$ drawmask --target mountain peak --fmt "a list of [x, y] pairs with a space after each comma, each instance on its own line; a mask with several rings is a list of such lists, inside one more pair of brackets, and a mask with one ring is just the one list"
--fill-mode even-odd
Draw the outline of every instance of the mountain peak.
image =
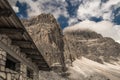
[[102, 35], [99, 34], [91, 30], [87, 29], [80, 29], [78, 30], [68, 30], [64, 31], [64, 35], [69, 35], [78, 37], [82, 39], [91, 39], [102, 38]]
[[56, 64], [56, 66], [61, 66], [60, 70], [61, 68], [62, 70], [65, 65], [64, 64], [63, 50], [64, 46], [62, 31], [59, 25], [53, 15], [49, 14], [44, 14], [44, 13], [35, 17], [33, 17], [27, 20], [23, 21], [24, 25], [26, 26], [27, 30], [33, 39], [33, 40], [38, 48], [41, 52], [44, 57], [50, 66], [53, 68], [54, 68]]
[[53, 24], [51, 23], [56, 24], [57, 22], [53, 15], [51, 14], [47, 14], [43, 13], [37, 16], [32, 17], [26, 20], [27, 19], [21, 21], [23, 22], [25, 26], [28, 26], [41, 23], [49, 24]]
[[33, 18], [33, 19], [37, 19], [35, 20], [41, 23], [55, 23], [56, 21], [56, 20], [52, 14], [47, 14], [43, 13], [39, 15], [38, 16]]

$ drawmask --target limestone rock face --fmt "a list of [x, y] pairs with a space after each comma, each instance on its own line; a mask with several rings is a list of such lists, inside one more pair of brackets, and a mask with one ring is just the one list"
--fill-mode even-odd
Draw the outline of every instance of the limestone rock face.
[[62, 66], [60, 65], [64, 66], [64, 56], [63, 58], [64, 45], [62, 31], [59, 25], [56, 20], [53, 16], [54, 15], [48, 14], [42, 14], [36, 17], [31, 18], [28, 20], [23, 20], [23, 22], [27, 29], [29, 33], [33, 39], [35, 43], [39, 49], [42, 53], [42, 54], [45, 58], [50, 66], [55, 66], [53, 65]]
[[96, 32], [89, 30], [64, 30], [63, 34], [62, 31], [59, 25], [53, 15], [49, 14], [41, 14], [41, 15], [31, 18], [27, 20], [22, 20], [24, 25], [25, 25], [29, 33], [33, 39], [35, 43], [47, 61], [49, 65], [53, 66], [57, 65], [58, 66], [62, 65], [65, 66], [64, 61], [64, 57], [66, 62], [73, 62], [76, 58], [80, 58], [83, 56], [92, 60], [99, 62], [99, 63], [103, 63], [103, 61], [107, 62], [118, 61], [120, 57], [120, 44], [114, 41], [114, 40], [110, 38], [104, 37], [101, 35], [96, 33]]
[[[103, 37], [102, 35], [96, 33], [96, 32], [89, 30], [64, 30], [63, 33], [59, 25], [53, 15], [47, 14], [42, 14], [38, 16], [31, 18], [27, 20], [22, 20], [24, 25], [25, 25], [29, 33], [33, 39], [38, 48], [50, 66], [53, 67], [59, 71], [59, 69], [64, 69], [60, 67], [65, 67], [65, 63], [67, 65], [68, 71], [65, 71], [67, 72], [63, 74], [61, 73], [63, 77], [62, 78], [51, 72], [46, 73], [45, 71], [44, 74], [41, 74], [43, 72], [40, 72], [40, 77], [41, 76], [46, 80], [52, 80], [56, 79], [63, 80], [105, 80], [119, 80], [120, 60], [120, 44], [116, 42], [112, 39], [107, 37]], [[64, 79], [65, 76], [68, 79]], [[106, 62], [108, 64], [103, 64]], [[78, 76], [78, 78], [75, 77]]]
[[65, 52], [64, 51], [65, 57], [65, 59], [68, 60], [74, 61], [74, 59], [79, 58], [82, 56], [86, 57], [92, 60], [96, 61], [100, 63], [103, 63], [103, 61], [108, 62], [114, 61], [118, 61], [120, 57], [120, 44], [116, 42], [112, 39], [111, 38], [103, 37], [99, 34], [98, 34], [95, 32], [88, 30], [77, 30], [73, 31], [65, 31], [64, 34], [64, 40], [65, 44], [64, 48]]

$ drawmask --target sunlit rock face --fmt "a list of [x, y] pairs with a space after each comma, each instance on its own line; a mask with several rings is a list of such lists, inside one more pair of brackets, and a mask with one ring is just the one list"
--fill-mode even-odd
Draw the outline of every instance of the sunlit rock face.
[[120, 57], [120, 44], [116, 42], [112, 39], [107, 37], [103, 37], [99, 34], [98, 34], [95, 32], [88, 30], [75, 30], [69, 31], [71, 30], [66, 30], [64, 33], [64, 40], [65, 44], [64, 48], [65, 52], [64, 52], [66, 60], [68, 59], [69, 60], [74, 61], [74, 59], [79, 58], [82, 56], [84, 56], [92, 60], [99, 62], [99, 63], [108, 62], [112, 63], [113, 60], [113, 62], [115, 61], [119, 61]]
[[67, 29], [69, 30], [65, 30], [63, 34], [64, 34], [64, 52], [66, 67], [67, 65], [68, 69], [67, 73], [71, 74], [67, 77], [71, 80], [119, 80], [120, 78], [120, 71], [119, 73], [120, 65], [120, 44], [116, 42], [112, 39], [107, 37], [103, 37], [95, 32], [90, 30], [71, 30]]
[[120, 75], [119, 77], [120, 73], [120, 64], [114, 65], [116, 64], [112, 64], [105, 62], [104, 63], [104, 64], [99, 63], [95, 61], [88, 59], [84, 57], [79, 58], [81, 59], [76, 59], [73, 63], [72, 61], [72, 66], [68, 68], [70, 69], [68, 70], [70, 74], [69, 77], [70, 80], [120, 80]]
[[53, 16], [54, 15], [48, 14], [42, 14], [36, 17], [31, 18], [28, 20], [23, 20], [23, 22], [27, 29], [29, 33], [33, 39], [35, 43], [39, 49], [42, 53], [43, 57], [44, 56], [48, 63], [51, 67], [54, 66], [61, 66], [61, 64], [63, 68], [64, 64], [64, 60], [63, 53], [64, 49], [63, 51], [64, 45], [62, 31], [59, 25], [56, 20]]
[[120, 67], [120, 44], [116, 42], [112, 39], [107, 37], [103, 37], [103, 36], [95, 32], [88, 29], [84, 29], [72, 30], [68, 28], [66, 29], [62, 32], [62, 31], [59, 25], [53, 16], [54, 15], [46, 14], [41, 14], [41, 15], [34, 17], [31, 18], [27, 20], [22, 20], [23, 24], [27, 27], [26, 28], [33, 39], [38, 48], [42, 54], [45, 58], [45, 59], [51, 67], [55, 67], [53, 69], [58, 72], [60, 72], [66, 64], [67, 70], [65, 73], [60, 73], [60, 75], [53, 72], [40, 72], [41, 79], [46, 80], [71, 80], [120, 80], [120, 76], [119, 78], [120, 72], [119, 73]]

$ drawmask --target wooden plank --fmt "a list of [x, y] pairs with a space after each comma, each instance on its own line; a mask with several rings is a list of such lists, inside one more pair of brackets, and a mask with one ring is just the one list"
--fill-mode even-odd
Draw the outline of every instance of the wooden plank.
[[38, 61], [34, 62], [35, 63], [38, 65], [39, 70], [50, 71], [50, 66], [49, 68], [48, 64], [43, 62], [44, 63], [40, 62], [36, 62]]
[[31, 57], [32, 61], [35, 62], [41, 61], [45, 63], [46, 63], [44, 59], [45, 58], [40, 57], [42, 58], [38, 57]]
[[45, 62], [44, 58], [40, 57], [36, 57], [35, 55], [35, 57], [33, 56], [30, 58], [34, 61], [44, 61]]
[[[21, 52], [28, 53], [39, 53], [37, 49], [27, 48], [20, 48], [21, 50]], [[33, 56], [32, 54], [31, 56]]]
[[43, 67], [48, 68], [48, 66], [46, 65], [39, 65], [38, 63], [38, 67]]
[[50, 68], [48, 67], [46, 62], [41, 62], [43, 61], [39, 62], [35, 61], [34, 64], [35, 62], [38, 66], [42, 66], [42, 65], [47, 67]]
[[0, 9], [0, 18], [1, 16], [4, 17], [8, 17], [12, 15], [12, 14], [11, 10], [7, 9]]
[[44, 67], [39, 67], [39, 70], [44, 71], [50, 71], [52, 69]]
[[39, 56], [38, 54], [38, 56], [34, 55], [33, 56], [31, 55], [27, 55], [27, 56], [32, 58], [32, 60], [40, 60], [44, 61], [44, 58]]
[[29, 54], [26, 56], [33, 57], [42, 58], [43, 60], [43, 57], [41, 55], [37, 54]]
[[10, 47], [9, 47], [1, 41], [0, 42], [0, 48], [2, 48], [4, 50], [10, 55], [22, 63], [27, 65], [29, 68], [38, 72], [38, 70], [37, 66], [35, 66], [32, 62], [28, 62], [28, 60], [24, 58], [23, 58], [16, 53], [12, 50], [11, 49]]
[[9, 35], [10, 34], [14, 34], [15, 35], [19, 33], [19, 34], [23, 34], [24, 32], [24, 30], [20, 28], [16, 29], [18, 28], [10, 28], [3, 26], [2, 28], [0, 25], [0, 34], [5, 34]]
[[[45, 61], [43, 57], [39, 56], [37, 56], [33, 55], [33, 57], [31, 54], [30, 58], [31, 56], [32, 60], [42, 60]], [[39, 61], [37, 61], [37, 62], [38, 62]]]
[[31, 53], [27, 54], [28, 55], [26, 56], [31, 58], [33, 62], [43, 61], [46, 62], [42, 56], [37, 54], [29, 54]]
[[42, 59], [32, 59], [33, 62], [41, 61], [45, 61]]
[[48, 66], [39, 66], [38, 64], [38, 68], [41, 68], [39, 67], [44, 68], [48, 68]]
[[15, 45], [19, 45], [17, 46], [24, 45], [32, 45], [32, 41], [26, 40], [12, 40], [12, 44]]

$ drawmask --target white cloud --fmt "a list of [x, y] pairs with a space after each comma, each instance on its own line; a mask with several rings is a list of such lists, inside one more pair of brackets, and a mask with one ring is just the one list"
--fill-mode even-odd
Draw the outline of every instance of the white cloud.
[[81, 19], [86, 19], [92, 17], [90, 16], [94, 16], [98, 17], [102, 15], [102, 13], [101, 15], [99, 8], [100, 10], [100, 5], [101, 1], [99, 0], [86, 0], [82, 2], [84, 3], [80, 5], [78, 11], [78, 17]]
[[68, 13], [67, 12], [67, 8], [66, 10], [67, 2], [66, 4], [65, 0], [39, 0], [35, 1], [31, 0], [9, 0], [9, 1], [13, 7], [13, 4], [15, 7], [16, 1], [18, 1], [22, 3], [26, 3], [28, 6], [28, 10], [27, 8], [28, 15], [29, 17], [34, 16], [36, 16], [42, 13], [49, 13], [53, 14], [57, 19], [60, 15], [64, 15], [65, 17], [69, 17]]
[[68, 24], [71, 25], [73, 25], [77, 23], [78, 21], [79, 20], [75, 17], [71, 18], [69, 18]]
[[110, 37], [114, 39], [115, 41], [119, 41], [120, 39], [120, 25], [115, 25], [112, 23], [108, 21], [102, 21], [97, 23], [92, 21], [86, 20], [84, 21], [79, 23], [73, 26], [68, 27], [64, 29], [64, 32], [67, 31], [79, 30], [83, 29], [81, 30], [88, 29], [89, 29], [103, 35], [105, 37]]
[[[28, 4], [28, 10], [27, 8], [28, 15], [29, 17], [38, 15], [42, 13], [49, 13], [53, 14], [56, 18], [60, 17], [60, 15], [62, 15], [68, 18], [69, 18], [69, 22], [68, 20], [69, 25], [73, 25], [74, 24], [79, 20], [76, 19], [80, 19], [84, 21], [80, 23], [73, 26], [74, 27], [69, 27], [69, 29], [74, 29], [72, 30], [77, 29], [82, 27], [85, 28], [90, 28], [90, 29], [95, 31], [103, 35], [104, 36], [110, 37], [116, 40], [116, 41], [120, 41], [120, 33], [119, 35], [120, 29], [120, 25], [114, 25], [111, 21], [114, 19], [113, 8], [115, 9], [119, 7], [120, 7], [120, 0], [109, 0], [106, 2], [104, 3], [100, 1], [102, 0], [70, 0], [71, 4], [74, 5], [78, 3], [78, 2], [82, 2], [79, 7], [77, 13], [77, 17], [69, 17], [69, 16], [68, 12], [66, 8], [68, 5], [66, 1], [64, 0], [38, 0], [34, 2], [35, 1], [29, 0], [9, 0], [10, 3], [13, 7], [16, 12], [18, 12], [19, 9], [15, 6], [16, 2], [16, 1], [20, 1], [22, 4], [23, 2]], [[87, 20], [92, 17], [95, 17], [100, 18], [98, 17], [103, 17], [104, 20], [101, 22], [96, 23], [96, 22], [91, 21]], [[116, 15], [119, 15], [120, 11], [119, 13]], [[65, 31], [67, 28], [64, 30]]]
[[12, 7], [17, 14], [19, 11], [18, 7], [14, 6], [12, 6]]
[[112, 10], [113, 5], [114, 6], [118, 6], [120, 2], [120, 0], [110, 0], [105, 3], [101, 2], [101, 0], [85, 0], [82, 2], [84, 3], [80, 5], [78, 10], [78, 14], [77, 12], [79, 18], [84, 20], [87, 19], [92, 18], [90, 17], [95, 17], [100, 18], [98, 17], [103, 17], [104, 20], [110, 20], [110, 22], [113, 17]]
[[12, 4], [12, 7], [17, 14], [19, 11], [18, 7], [15, 6], [17, 0], [8, 0], [10, 4], [11, 6]]
[[81, 0], [69, 0], [72, 6], [77, 6], [75, 5], [79, 4], [80, 1], [83, 1]]
[[[104, 3], [100, 1], [102, 0], [83, 0], [82, 3], [82, 5], [81, 3], [77, 12], [77, 18], [83, 20], [83, 21], [79, 23], [69, 27], [65, 28], [64, 31], [71, 30], [85, 29], [89, 29], [94, 31], [98, 33], [103, 35], [105, 37], [110, 37], [114, 39], [115, 41], [120, 42], [120, 25], [116, 25], [113, 23], [112, 22], [113, 18], [114, 20], [114, 15], [112, 11], [117, 8], [120, 7], [120, 0], [109, 0], [106, 2]], [[103, 21], [99, 22], [96, 22], [88, 20], [89, 19], [92, 17], [95, 17], [100, 18], [98, 17], [103, 17]], [[70, 19], [69, 22], [70, 25], [72, 25], [72, 21], [73, 22], [77, 19]], [[118, 14], [119, 16], [119, 13]]]
[[[98, 17], [96, 18], [103, 17], [104, 20], [109, 20], [110, 22], [113, 18], [114, 20], [114, 14], [112, 12], [112, 8], [113, 6], [120, 7], [120, 0], [109, 0], [105, 3], [101, 2], [101, 0], [69, 0], [69, 2], [73, 5], [80, 4], [79, 8], [77, 12], [77, 18], [81, 19], [83, 20], [88, 19], [92, 17]], [[29, 0], [8, 0], [11, 4], [13, 6], [14, 10], [18, 12], [19, 9], [15, 7], [16, 1], [20, 1], [22, 4], [23, 2], [28, 4], [28, 6], [29, 6], [27, 10], [28, 12], [28, 16], [34, 16], [38, 15], [42, 13], [49, 13], [53, 14], [57, 19], [60, 15], [64, 15], [65, 17], [69, 17], [69, 16], [68, 12], [66, 8], [68, 5], [66, 1], [67, 0], [35, 0], [37, 1]], [[81, 4], [79, 3], [82, 2]], [[71, 19], [70, 17], [69, 19]]]

